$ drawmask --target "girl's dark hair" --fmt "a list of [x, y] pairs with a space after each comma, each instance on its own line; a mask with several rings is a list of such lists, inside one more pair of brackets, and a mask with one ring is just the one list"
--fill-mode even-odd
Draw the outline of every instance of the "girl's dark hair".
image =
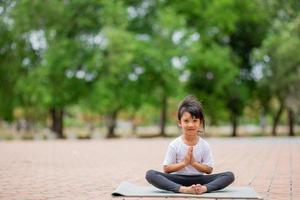
[[187, 96], [180, 102], [178, 109], [178, 120], [180, 121], [184, 112], [188, 112], [189, 113], [195, 118], [200, 119], [201, 122], [203, 126], [203, 130], [205, 127], [205, 121], [203, 109], [201, 104], [197, 99], [197, 98], [191, 95]]

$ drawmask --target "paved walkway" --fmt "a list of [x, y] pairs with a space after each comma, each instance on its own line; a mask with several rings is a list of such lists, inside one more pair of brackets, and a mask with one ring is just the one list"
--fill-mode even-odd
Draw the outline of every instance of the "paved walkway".
[[[10, 200], [15, 199], [21, 200], [50, 199], [60, 200], [67, 199], [121, 199], [111, 197], [110, 194], [121, 181], [126, 180], [139, 185], [147, 185], [144, 176], [146, 170], [151, 169], [161, 170], [161, 163], [167, 146], [171, 139], [155, 138], [157, 139], [120, 139], [85, 141], [22, 141], [0, 142], [0, 199]], [[206, 140], [211, 144], [215, 161], [215, 172], [231, 170], [236, 174], [235, 186], [251, 185], [265, 199], [300, 200], [300, 138], [210, 138]], [[127, 198], [132, 200], [137, 198]], [[142, 198], [148, 200], [151, 198]]]

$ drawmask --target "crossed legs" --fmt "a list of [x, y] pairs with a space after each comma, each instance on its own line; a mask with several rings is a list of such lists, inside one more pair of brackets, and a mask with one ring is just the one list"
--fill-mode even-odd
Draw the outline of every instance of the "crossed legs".
[[153, 170], [149, 170], [146, 174], [146, 180], [151, 184], [157, 188], [178, 193], [180, 192], [187, 193], [195, 193], [200, 194], [205, 192], [209, 192], [222, 189], [226, 187], [231, 184], [234, 180], [234, 176], [232, 172], [228, 172], [206, 175], [186, 175], [172, 174], [164, 173], [157, 171]]

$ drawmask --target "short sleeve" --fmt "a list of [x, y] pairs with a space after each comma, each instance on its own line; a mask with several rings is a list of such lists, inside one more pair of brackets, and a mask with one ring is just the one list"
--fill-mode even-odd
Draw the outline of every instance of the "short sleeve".
[[209, 145], [207, 145], [207, 147], [205, 151], [204, 152], [202, 163], [211, 167], [213, 167], [214, 163], [211, 150], [210, 149]]
[[176, 153], [175, 148], [171, 145], [169, 145], [164, 159], [163, 164], [164, 165], [168, 165], [174, 163], [176, 163]]

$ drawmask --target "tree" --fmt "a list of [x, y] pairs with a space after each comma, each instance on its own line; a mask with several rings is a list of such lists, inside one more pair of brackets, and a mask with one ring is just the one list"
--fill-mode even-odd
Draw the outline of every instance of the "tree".
[[0, 118], [7, 121], [13, 121], [14, 118], [13, 113], [14, 108], [18, 105], [18, 100], [16, 97], [16, 90], [15, 92], [16, 83], [20, 74], [25, 70], [20, 67], [22, 64], [22, 60], [20, 57], [23, 53], [23, 51], [18, 51], [18, 49], [22, 48], [26, 45], [24, 41], [20, 38], [18, 38], [14, 32], [14, 29], [11, 17], [11, 12], [14, 2], [15, 1], [1, 1], [0, 4], [0, 59]]
[[[227, 105], [223, 100], [227, 98], [228, 92], [232, 92], [234, 91], [231, 87], [231, 85], [238, 73], [238, 70], [236, 66], [236, 61], [232, 60], [232, 53], [229, 48], [219, 46], [218, 44], [213, 45], [209, 48], [195, 44], [194, 53], [191, 54], [190, 62], [187, 63], [187, 67], [190, 71], [190, 76], [187, 85], [188, 90], [193, 93], [201, 99], [205, 106], [206, 111], [212, 124], [217, 124], [220, 120], [224, 119], [222, 112]], [[231, 93], [230, 96], [234, 96]]]
[[98, 33], [98, 35], [102, 42], [99, 45], [99, 53], [101, 54], [102, 61], [99, 70], [99, 75], [92, 87], [91, 93], [86, 100], [88, 107], [106, 116], [106, 121], [108, 130], [107, 137], [110, 138], [116, 137], [115, 132], [117, 117], [120, 111], [138, 104], [140, 96], [138, 88], [139, 88], [139, 81], [138, 81], [140, 73], [143, 73], [143, 69], [134, 63], [137, 46], [137, 41], [134, 34], [133, 34], [127, 30], [128, 24], [126, 8], [121, 1], [104, 1], [101, 16], [103, 27]]
[[300, 72], [300, 60], [296, 50], [300, 48], [300, 41], [299, 37], [300, 29], [300, 16], [288, 23], [280, 23], [278, 32], [272, 33], [265, 40], [260, 52], [256, 52], [260, 57], [260, 63], [263, 68], [263, 77], [260, 81], [261, 88], [268, 85], [271, 93], [279, 102], [279, 108], [277, 114], [274, 116], [272, 134], [276, 136], [276, 128], [282, 112], [286, 108], [288, 112], [289, 130], [289, 135], [294, 136], [294, 114], [299, 108], [299, 97], [297, 94], [297, 90], [300, 79], [299, 70]]
[[165, 128], [167, 120], [168, 103], [168, 99], [177, 95], [182, 85], [179, 79], [181, 71], [183, 71], [187, 52], [185, 52], [186, 48], [186, 41], [191, 32], [185, 28], [185, 18], [174, 11], [173, 7], [169, 6], [163, 2], [149, 1], [147, 2], [135, 2], [129, 7], [132, 17], [130, 25], [130, 29], [138, 33], [141, 45], [145, 48], [142, 51], [143, 54], [138, 61], [145, 70], [141, 78], [144, 84], [145, 91], [151, 90], [153, 95], [146, 94], [148, 102], [155, 106], [160, 105], [160, 136], [166, 136]]
[[[187, 23], [190, 27], [194, 27], [200, 35], [200, 45], [205, 49], [215, 49], [214, 46], [224, 47], [224, 50], [230, 48], [228, 57], [222, 57], [226, 63], [230, 63], [234, 71], [227, 77], [231, 77], [231, 83], [228, 82], [223, 89], [223, 105], [230, 111], [230, 117], [233, 129], [232, 133], [233, 137], [237, 135], [238, 118], [242, 115], [245, 106], [250, 102], [251, 92], [255, 87], [254, 81], [251, 75], [252, 71], [252, 66], [250, 60], [251, 50], [260, 45], [266, 31], [267, 26], [267, 18], [261, 5], [258, 1], [237, 1], [233, 0], [211, 1], [201, 0], [203, 1], [190, 1], [184, 2], [170, 1], [179, 13], [183, 13], [187, 18]], [[192, 65], [205, 68], [212, 68], [213, 71], [215, 64], [211, 66], [204, 66], [201, 62], [197, 64]], [[210, 90], [210, 87], [206, 88], [195, 86], [194, 90]], [[239, 68], [239, 73], [232, 78], [231, 74], [235, 74], [235, 68]], [[213, 96], [219, 91], [212, 91], [209, 95]], [[217, 59], [209, 57], [206, 59]], [[192, 82], [202, 81], [200, 79]], [[218, 65], [222, 66], [221, 61]], [[216, 56], [220, 55], [216, 52]], [[192, 70], [191, 74], [195, 74]], [[201, 7], [201, 12], [198, 11]]]
[[[87, 38], [96, 31], [100, 27], [97, 23], [99, 11], [101, 5], [96, 1], [86, 3], [79, 1], [72, 1], [68, 2], [56, 1], [47, 2], [37, 1], [33, 2], [25, 0], [17, 2], [13, 9], [12, 15], [14, 20], [15, 30], [20, 38], [24, 37], [31, 46], [35, 53], [34, 59], [27, 57], [23, 58], [28, 60], [29, 65], [27, 74], [20, 81], [26, 81], [24, 85], [20, 83], [20, 91], [26, 91], [29, 93], [23, 93], [22, 96], [29, 96], [30, 105], [38, 105], [49, 110], [52, 121], [51, 129], [61, 138], [63, 137], [63, 123], [64, 109], [69, 105], [74, 103], [84, 95], [90, 81], [89, 70], [89, 61], [94, 55], [94, 50], [89, 48]], [[23, 105], [27, 106], [28, 102]]]

